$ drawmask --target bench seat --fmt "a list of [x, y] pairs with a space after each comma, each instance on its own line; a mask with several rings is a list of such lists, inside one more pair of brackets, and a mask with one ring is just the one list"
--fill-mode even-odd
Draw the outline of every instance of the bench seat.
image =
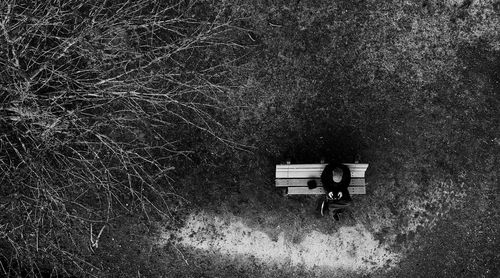
[[[322, 171], [328, 164], [282, 164], [280, 165], [276, 165], [276, 175], [275, 177], [276, 187], [283, 189], [287, 195], [316, 195], [325, 194], [320, 178]], [[351, 175], [351, 181], [348, 190], [351, 195], [362, 194], [366, 194], [366, 189], [365, 174], [368, 164], [363, 164], [357, 163], [353, 164], [347, 163], [342, 163], [350, 169]], [[317, 187], [313, 189], [308, 188], [307, 183], [311, 180], [316, 180], [317, 184]]]

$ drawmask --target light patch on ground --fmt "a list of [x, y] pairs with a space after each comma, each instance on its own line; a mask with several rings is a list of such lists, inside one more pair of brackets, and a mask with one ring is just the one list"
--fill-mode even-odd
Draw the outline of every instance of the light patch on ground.
[[298, 266], [312, 269], [316, 267], [339, 269], [366, 273], [386, 266], [391, 267], [395, 265], [399, 259], [399, 255], [389, 251], [388, 247], [375, 240], [372, 234], [361, 225], [353, 227], [343, 227], [333, 234], [326, 234], [315, 231], [305, 234], [300, 242], [293, 242], [285, 238], [284, 232], [272, 238], [264, 232], [250, 228], [239, 219], [233, 216], [225, 220], [218, 216], [202, 213], [191, 215], [181, 229], [175, 232], [167, 232], [162, 236], [164, 243], [173, 236], [178, 239], [177, 244], [207, 251], [214, 251], [223, 255], [234, 256], [251, 256], [267, 263], [280, 266]]
[[464, 192], [465, 184], [456, 184], [451, 181], [447, 182], [438, 182], [432, 183], [432, 188], [426, 196], [412, 199], [406, 204], [407, 214], [413, 216], [409, 218], [408, 224], [404, 226], [406, 232], [415, 232], [420, 225], [428, 229], [432, 229], [442, 217], [448, 214], [451, 209], [458, 206], [467, 199], [467, 194]]

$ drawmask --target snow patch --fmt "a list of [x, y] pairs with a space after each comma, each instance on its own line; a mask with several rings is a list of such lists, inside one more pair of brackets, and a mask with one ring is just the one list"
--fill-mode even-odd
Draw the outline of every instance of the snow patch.
[[225, 220], [218, 216], [201, 213], [190, 215], [182, 228], [175, 232], [166, 232], [162, 237], [164, 241], [173, 237], [178, 239], [177, 244], [202, 250], [215, 252], [230, 256], [251, 256], [267, 263], [280, 266], [298, 266], [310, 268], [320, 267], [359, 272], [370, 272], [383, 267], [393, 267], [399, 259], [400, 255], [390, 251], [387, 246], [374, 239], [373, 235], [362, 225], [351, 227], [342, 227], [336, 232], [332, 234], [326, 234], [316, 231], [309, 232], [303, 236], [301, 241], [297, 242], [286, 239], [285, 234], [281, 233], [276, 237], [272, 237], [261, 231], [251, 228], [244, 224], [242, 220], [233, 216], [229, 220]]

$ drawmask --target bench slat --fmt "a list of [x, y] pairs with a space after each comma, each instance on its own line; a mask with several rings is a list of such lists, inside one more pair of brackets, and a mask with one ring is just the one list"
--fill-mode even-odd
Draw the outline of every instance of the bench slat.
[[[302, 169], [312, 169], [323, 168], [327, 166], [329, 164], [322, 163], [324, 164], [281, 164], [275, 165], [279, 168], [284, 169], [293, 169], [297, 168]], [[350, 170], [351, 169], [362, 169], [366, 170], [367, 169], [369, 164], [361, 163], [343, 163], [341, 164], [348, 166]]]
[[[324, 169], [310, 169], [312, 170], [304, 169], [295, 169], [291, 170], [292, 169], [283, 171], [277, 169], [276, 174], [276, 178], [316, 178], [320, 177], [323, 170]], [[351, 169], [351, 177], [356, 178], [356, 177], [361, 178], [365, 176], [365, 171], [352, 171]]]
[[[289, 187], [288, 190], [288, 195], [321, 195], [326, 193], [322, 187], [318, 187], [314, 189], [310, 189], [307, 187]], [[364, 187], [349, 187], [348, 189], [350, 194], [353, 195], [357, 195], [366, 194], [366, 188]]]
[[[276, 178], [316, 178], [320, 177], [322, 172], [324, 168], [327, 164], [292, 164], [288, 165], [276, 165]], [[351, 177], [355, 177], [364, 178], [366, 169], [368, 168], [368, 164], [351, 164], [345, 163], [343, 164], [349, 167], [351, 173]]]
[[[275, 181], [276, 187], [302, 187], [307, 186], [307, 182], [313, 179], [276, 179]], [[363, 187], [367, 184], [365, 184], [365, 179], [363, 178], [352, 178], [349, 187]], [[318, 187], [322, 187], [322, 184], [320, 178], [316, 178], [312, 180], [316, 180]]]

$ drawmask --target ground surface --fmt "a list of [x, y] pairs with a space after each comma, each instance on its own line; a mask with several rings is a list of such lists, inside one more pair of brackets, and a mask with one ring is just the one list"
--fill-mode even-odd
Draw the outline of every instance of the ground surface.
[[[500, 144], [500, 4], [496, 0], [352, 1], [254, 1], [149, 1], [10, 1], [0, 4], [3, 31], [0, 63], [8, 70], [0, 71], [6, 94], [2, 90], [1, 148], [0, 195], [0, 273], [10, 274], [10, 267], [37, 274], [55, 271], [59, 274], [107, 277], [500, 277], [500, 190], [498, 179]], [[350, 217], [336, 223], [315, 213], [316, 199], [308, 197], [283, 198], [274, 187], [274, 166], [290, 157], [293, 163], [318, 163], [321, 159], [351, 162], [356, 153], [362, 155], [362, 162], [369, 163], [367, 194], [355, 197]]]
[[[370, 273], [381, 268], [388, 268], [395, 265], [399, 258], [398, 254], [389, 251], [387, 245], [381, 243], [362, 225], [340, 227], [335, 231], [324, 233], [314, 227], [314, 221], [308, 230], [292, 227], [292, 231], [281, 231], [277, 234], [281, 227], [277, 226], [274, 232], [271, 228], [254, 228], [244, 223], [244, 219], [231, 216], [218, 216], [202, 213], [190, 216], [184, 227], [174, 234], [166, 233], [163, 238], [177, 238], [180, 245], [193, 248], [200, 252], [211, 254], [215, 253], [232, 258], [246, 258], [249, 262], [254, 261], [276, 268], [301, 268], [308, 271], [318, 271], [327, 273], [331, 271], [345, 271], [357, 273]], [[262, 221], [266, 223], [272, 222], [276, 215], [267, 215]]]
[[[245, 181], [235, 186], [220, 186], [219, 190], [225, 192], [217, 201], [200, 202], [204, 197], [192, 198], [197, 205], [185, 211], [185, 217], [173, 228], [163, 228], [155, 244], [161, 254], [156, 263], [166, 262], [169, 275], [188, 277], [306, 277], [426, 277], [433, 274], [442, 277], [496, 277], [498, 273], [498, 255], [495, 250], [498, 246], [498, 205], [491, 200], [482, 210], [471, 210], [466, 205], [479, 197], [464, 189], [460, 194], [454, 182], [433, 182], [428, 193], [412, 195], [411, 190], [416, 184], [404, 184], [410, 199], [399, 199], [397, 203], [380, 202], [381, 197], [372, 189], [376, 186], [376, 175], [369, 174], [368, 178], [370, 182], [368, 194], [355, 196], [352, 217], [344, 216], [339, 223], [328, 217], [320, 217], [315, 209], [317, 198], [300, 196], [284, 198], [274, 189], [272, 182], [273, 167], [269, 167], [265, 175], [256, 175], [252, 181]], [[200, 194], [210, 198], [210, 193], [201, 190]], [[386, 186], [392, 189], [394, 185], [387, 181]]]

